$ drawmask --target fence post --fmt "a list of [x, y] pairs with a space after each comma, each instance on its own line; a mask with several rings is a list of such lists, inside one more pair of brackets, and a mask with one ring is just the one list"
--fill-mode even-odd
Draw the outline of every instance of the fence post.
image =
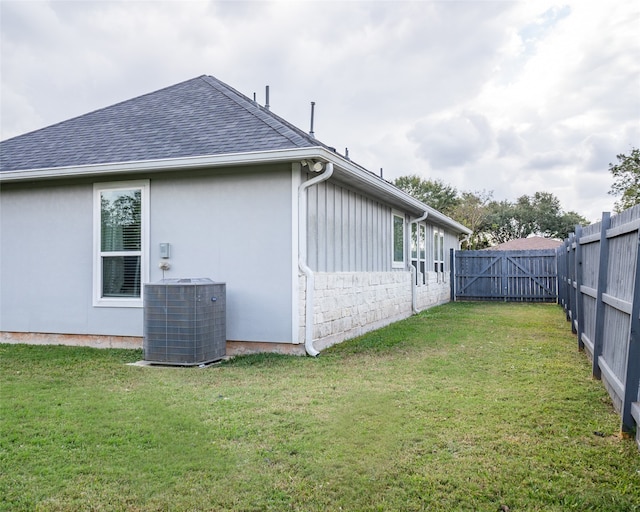
[[561, 265], [560, 248], [556, 248], [556, 271], [557, 279], [556, 283], [557, 295], [557, 304], [562, 305], [562, 294], [560, 285], [562, 276]]
[[558, 247], [556, 251], [557, 271], [558, 278], [557, 282], [558, 292], [558, 304], [562, 306], [563, 310], [565, 309], [565, 287], [564, 283], [566, 278], [566, 268], [565, 264], [566, 254], [565, 242], [563, 241], [562, 245]]
[[576, 297], [577, 297], [575, 289], [576, 283], [576, 268], [575, 243], [575, 233], [570, 233], [568, 246], [569, 254], [568, 263], [569, 261], [569, 298], [570, 312], [569, 317], [571, 324], [572, 333], [577, 334], [576, 323], [577, 314], [576, 309]]
[[607, 236], [607, 232], [611, 223], [610, 212], [603, 212], [601, 224], [599, 264], [596, 305], [595, 331], [593, 346], [592, 374], [594, 378], [601, 379], [601, 372], [598, 360], [602, 353], [604, 342], [604, 316], [605, 304], [603, 301], [603, 295], [606, 291], [607, 285], [607, 276], [609, 256], [609, 244]]
[[569, 262], [570, 258], [570, 243], [569, 238], [566, 238], [563, 246], [564, 252], [565, 269], [564, 286], [564, 307], [566, 315], [566, 320], [570, 322], [571, 316], [570, 288], [570, 266]]
[[500, 254], [501, 264], [501, 289], [503, 297], [503, 301], [507, 303], [508, 297], [508, 287], [509, 283], [508, 270], [508, 261], [505, 254]]
[[575, 242], [576, 246], [575, 253], [575, 264], [576, 286], [575, 319], [575, 325], [578, 341], [578, 351], [584, 351], [584, 343], [582, 339], [582, 335], [584, 330], [584, 323], [582, 318], [583, 312], [583, 296], [581, 292], [581, 287], [583, 283], [583, 274], [582, 247], [580, 244], [580, 239], [582, 235], [582, 226], [576, 224], [575, 231]]
[[632, 416], [631, 410], [633, 402], [638, 401], [638, 393], [640, 381], [640, 265], [640, 230], [638, 230], [637, 237], [638, 244], [636, 258], [636, 265], [631, 316], [630, 334], [627, 354], [626, 371], [624, 386], [624, 394], [621, 413], [622, 418], [621, 425], [621, 432], [624, 434], [631, 434], [635, 429], [635, 422]]

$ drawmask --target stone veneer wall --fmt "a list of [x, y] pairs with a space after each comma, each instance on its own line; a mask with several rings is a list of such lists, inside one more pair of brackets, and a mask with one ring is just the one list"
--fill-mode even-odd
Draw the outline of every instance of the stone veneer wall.
[[[314, 319], [314, 345], [317, 350], [321, 350], [334, 344], [360, 335], [408, 317], [412, 315], [411, 273], [402, 271], [389, 272], [335, 273], [315, 273]], [[426, 285], [417, 287], [417, 306], [419, 310], [450, 301], [450, 292], [447, 273], [443, 282], [439, 282], [435, 273], [429, 273]], [[304, 344], [305, 332], [305, 308], [306, 280], [304, 276], [299, 277], [299, 303], [299, 341]]]
[[449, 302], [451, 298], [449, 277], [451, 273], [447, 272], [439, 276], [434, 272], [427, 272], [426, 277], [426, 284], [417, 287], [417, 308], [419, 311], [438, 305]]

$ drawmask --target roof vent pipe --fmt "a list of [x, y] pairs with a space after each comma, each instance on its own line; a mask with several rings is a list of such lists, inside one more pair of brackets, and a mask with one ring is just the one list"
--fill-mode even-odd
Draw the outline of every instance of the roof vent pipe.
[[383, 169], [381, 166], [380, 171], [380, 178], [383, 178]]
[[347, 147], [345, 147], [345, 158], [348, 160], [350, 160], [349, 153], [349, 151]]
[[266, 85], [266, 89], [265, 93], [266, 99], [265, 106], [266, 110], [270, 110], [269, 99], [269, 85]]
[[256, 98], [256, 94], [254, 91], [253, 96], [253, 102], [255, 103], [257, 102]]
[[315, 138], [314, 129], [314, 116], [315, 106], [315, 102], [311, 101], [311, 109], [310, 128], [310, 133], [309, 131], [310, 136]]

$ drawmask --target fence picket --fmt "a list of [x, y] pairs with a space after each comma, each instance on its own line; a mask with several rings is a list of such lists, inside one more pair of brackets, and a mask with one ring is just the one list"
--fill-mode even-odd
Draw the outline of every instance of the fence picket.
[[582, 246], [580, 240], [582, 233], [582, 227], [578, 225], [575, 229], [575, 242], [576, 246], [575, 250], [576, 266], [576, 283], [575, 287], [576, 291], [576, 313], [575, 328], [577, 336], [578, 346], [578, 350], [584, 350], [583, 331], [584, 333], [584, 322], [582, 318], [584, 307], [584, 302], [583, 295], [581, 292], [581, 288], [583, 284], [583, 263]]
[[636, 430], [636, 441], [640, 449], [640, 430], [637, 426], [640, 416], [640, 205], [612, 217], [608, 212], [603, 213], [601, 222], [584, 227], [578, 227], [557, 251], [559, 292], [558, 301], [565, 309], [573, 331], [577, 332], [579, 349], [585, 349], [592, 360], [592, 373], [594, 377], [602, 380], [613, 401], [614, 406], [621, 416], [621, 432], [626, 435]]
[[631, 315], [630, 329], [628, 347], [626, 356], [627, 364], [624, 380], [624, 392], [621, 409], [622, 424], [621, 428], [624, 433], [632, 433], [636, 426], [632, 413], [633, 403], [640, 399], [640, 311], [640, 225], [636, 220], [636, 257], [634, 287]]
[[452, 267], [454, 271], [452, 293], [454, 300], [524, 301], [539, 302], [557, 302], [557, 277], [556, 254], [554, 250], [504, 251], [485, 251], [455, 251], [452, 256], [454, 263]]

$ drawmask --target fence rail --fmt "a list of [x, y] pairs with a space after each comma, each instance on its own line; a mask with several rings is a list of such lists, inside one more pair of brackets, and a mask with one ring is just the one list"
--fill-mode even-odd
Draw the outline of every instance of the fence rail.
[[585, 350], [591, 359], [593, 377], [602, 379], [621, 417], [621, 431], [629, 434], [636, 430], [636, 441], [640, 447], [640, 388], [640, 205], [614, 216], [604, 213], [600, 222], [584, 227], [578, 227], [557, 251], [559, 288], [558, 301], [564, 308], [573, 330], [577, 335], [579, 350]]
[[555, 250], [503, 251], [494, 250], [480, 250], [476, 251], [456, 251], [451, 253], [452, 263], [451, 268], [455, 270], [452, 280], [452, 295], [457, 300], [515, 301], [524, 302], [557, 302], [557, 275]]

